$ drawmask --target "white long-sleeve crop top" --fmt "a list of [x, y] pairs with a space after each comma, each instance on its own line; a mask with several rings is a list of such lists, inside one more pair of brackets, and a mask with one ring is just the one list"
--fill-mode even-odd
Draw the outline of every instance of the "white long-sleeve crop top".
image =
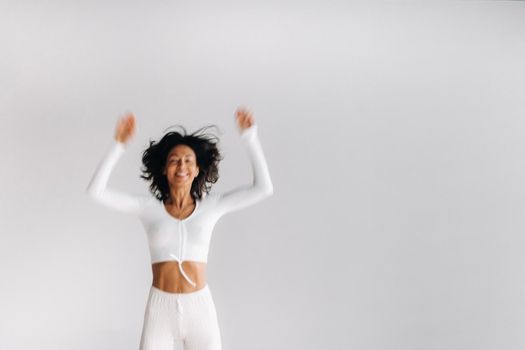
[[183, 219], [178, 219], [171, 215], [166, 209], [163, 202], [151, 195], [139, 195], [122, 192], [107, 187], [109, 177], [117, 162], [125, 151], [125, 145], [115, 140], [105, 156], [99, 164], [87, 188], [87, 193], [97, 202], [107, 207], [138, 216], [146, 231], [151, 259], [151, 263], [174, 260], [178, 262], [179, 268], [183, 276], [193, 287], [197, 286], [186, 274], [182, 267], [182, 261], [188, 261], [207, 262], [210, 241], [213, 229], [219, 218], [226, 213], [246, 207], [260, 201], [273, 193], [273, 187], [268, 168], [257, 133], [257, 125], [255, 124], [241, 132], [241, 139], [248, 152], [253, 172], [253, 183], [247, 186], [239, 187], [224, 193], [204, 193], [202, 199], [197, 199], [195, 208], [191, 215]]

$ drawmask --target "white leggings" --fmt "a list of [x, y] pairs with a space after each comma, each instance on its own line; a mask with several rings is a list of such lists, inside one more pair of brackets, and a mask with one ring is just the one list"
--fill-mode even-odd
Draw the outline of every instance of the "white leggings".
[[174, 293], [163, 291], [155, 287], [151, 286], [144, 317], [143, 327], [140, 344], [140, 350], [174, 350], [175, 341], [182, 341], [185, 350], [221, 350], [221, 338], [215, 306], [209, 287], [207, 286], [191, 293]]

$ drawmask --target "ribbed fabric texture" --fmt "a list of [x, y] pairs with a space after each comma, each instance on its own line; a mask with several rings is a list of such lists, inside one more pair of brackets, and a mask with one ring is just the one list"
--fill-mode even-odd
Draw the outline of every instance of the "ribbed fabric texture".
[[146, 307], [140, 346], [140, 350], [173, 350], [176, 342], [182, 341], [184, 350], [221, 350], [221, 336], [214, 302], [208, 285], [198, 291], [187, 293], [172, 293], [163, 291], [151, 285], [151, 287]]

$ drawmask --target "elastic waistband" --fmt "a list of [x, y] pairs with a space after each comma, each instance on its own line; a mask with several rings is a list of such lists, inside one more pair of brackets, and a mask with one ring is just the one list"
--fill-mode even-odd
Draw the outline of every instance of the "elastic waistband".
[[192, 292], [184, 293], [175, 293], [164, 291], [152, 285], [150, 290], [150, 294], [155, 295], [160, 298], [168, 301], [171, 300], [195, 300], [200, 299], [203, 297], [208, 297], [211, 295], [210, 290], [207, 283], [203, 288]]

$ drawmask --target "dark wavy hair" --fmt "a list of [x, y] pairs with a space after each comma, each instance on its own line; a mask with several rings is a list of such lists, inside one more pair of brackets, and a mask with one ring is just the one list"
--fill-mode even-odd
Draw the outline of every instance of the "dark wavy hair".
[[193, 199], [201, 199], [204, 192], [209, 193], [212, 184], [216, 183], [219, 177], [219, 162], [224, 158], [218, 149], [219, 137], [211, 133], [205, 133], [206, 130], [213, 127], [219, 130], [217, 126], [213, 125], [209, 125], [201, 128], [189, 135], [182, 125], [173, 125], [182, 129], [182, 132], [172, 131], [168, 132], [157, 142], [150, 139], [148, 148], [144, 150], [142, 157], [143, 166], [141, 170], [143, 174], [140, 177], [151, 182], [149, 186], [150, 191], [158, 200], [163, 201], [170, 197], [170, 189], [166, 176], [162, 173], [165, 167], [168, 154], [175, 146], [182, 144], [189, 146], [195, 152], [197, 164], [199, 168], [199, 173], [193, 181], [190, 192]]

